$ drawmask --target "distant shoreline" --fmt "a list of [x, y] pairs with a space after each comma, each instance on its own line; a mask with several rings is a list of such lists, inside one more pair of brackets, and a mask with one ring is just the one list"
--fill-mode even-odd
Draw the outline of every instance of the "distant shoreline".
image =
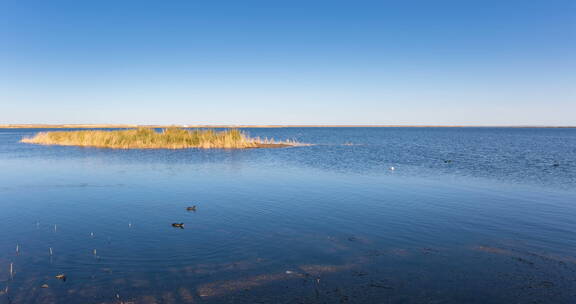
[[384, 128], [576, 128], [576, 126], [550, 126], [526, 125], [510, 126], [488, 125], [188, 125], [184, 124], [176, 125], [146, 125], [124, 124], [0, 124], [0, 129], [24, 129], [28, 128], [35, 129], [65, 129], [118, 128], [136, 128], [140, 127], [159, 128], [175, 127], [186, 128], [359, 128], [363, 127]]

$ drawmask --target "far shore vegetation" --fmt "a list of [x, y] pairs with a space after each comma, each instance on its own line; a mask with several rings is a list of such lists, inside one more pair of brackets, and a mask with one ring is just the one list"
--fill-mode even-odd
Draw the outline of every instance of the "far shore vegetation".
[[106, 129], [110, 128], [119, 129], [150, 128], [169, 128], [173, 127], [190, 128], [199, 128], [203, 129], [208, 128], [294, 128], [382, 128], [576, 128], [576, 125], [555, 126], [545, 125], [427, 125], [423, 124], [401, 125], [373, 125], [369, 124], [345, 125], [326, 125], [322, 124], [310, 125], [229, 125], [225, 124], [219, 125], [214, 124], [206, 125], [142, 125], [120, 124], [0, 124], [0, 129]]
[[41, 132], [30, 138], [23, 138], [20, 142], [45, 145], [77, 146], [122, 149], [172, 149], [201, 148], [208, 149], [214, 148], [233, 149], [285, 147], [299, 145], [293, 141], [286, 141], [278, 142], [270, 139], [252, 138], [245, 133], [237, 129], [229, 129], [221, 131], [210, 129], [196, 129], [192, 130], [172, 127], [157, 131], [151, 128], [142, 128], [122, 130], [92, 130], [70, 131], [57, 131]]

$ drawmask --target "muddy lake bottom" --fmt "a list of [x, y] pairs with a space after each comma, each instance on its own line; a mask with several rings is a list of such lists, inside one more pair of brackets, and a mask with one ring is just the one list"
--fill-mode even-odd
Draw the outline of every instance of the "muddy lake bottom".
[[[575, 303], [576, 293], [576, 129], [494, 128], [260, 128], [246, 130], [250, 135], [315, 144], [311, 146], [268, 149], [222, 150], [123, 150], [20, 144], [21, 137], [34, 135], [39, 129], [0, 129], [0, 304], [9, 303]], [[185, 223], [182, 228], [171, 226], [175, 223]], [[185, 209], [196, 204], [196, 211]], [[65, 280], [54, 277], [64, 273]]]

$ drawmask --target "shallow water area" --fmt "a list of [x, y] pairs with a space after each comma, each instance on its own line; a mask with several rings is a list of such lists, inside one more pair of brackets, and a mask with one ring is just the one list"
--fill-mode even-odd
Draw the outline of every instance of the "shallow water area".
[[[314, 145], [276, 149], [214, 150], [120, 150], [21, 144], [19, 140], [42, 130], [34, 129], [0, 129], [0, 303], [415, 303], [573, 303], [576, 292], [576, 129], [498, 128], [259, 128], [245, 129], [251, 136], [309, 143]], [[66, 274], [66, 281], [54, 278], [58, 274]], [[182, 230], [171, 223], [185, 223]], [[195, 204], [197, 211], [185, 210]]]

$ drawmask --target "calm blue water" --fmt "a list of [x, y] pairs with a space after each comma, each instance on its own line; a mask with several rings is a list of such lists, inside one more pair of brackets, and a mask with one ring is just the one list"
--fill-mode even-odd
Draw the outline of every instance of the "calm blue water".
[[[253, 136], [294, 139], [313, 146], [276, 149], [228, 150], [114, 150], [90, 148], [40, 146], [18, 143], [21, 138], [39, 131], [30, 129], [0, 131], [0, 303], [439, 303], [576, 303], [576, 129], [488, 128], [281, 128], [277, 129], [246, 129]], [[184, 222], [185, 229], [171, 227], [174, 222]], [[199, 206], [196, 212], [185, 211], [190, 204]], [[56, 274], [66, 274], [66, 281], [56, 280]]]

